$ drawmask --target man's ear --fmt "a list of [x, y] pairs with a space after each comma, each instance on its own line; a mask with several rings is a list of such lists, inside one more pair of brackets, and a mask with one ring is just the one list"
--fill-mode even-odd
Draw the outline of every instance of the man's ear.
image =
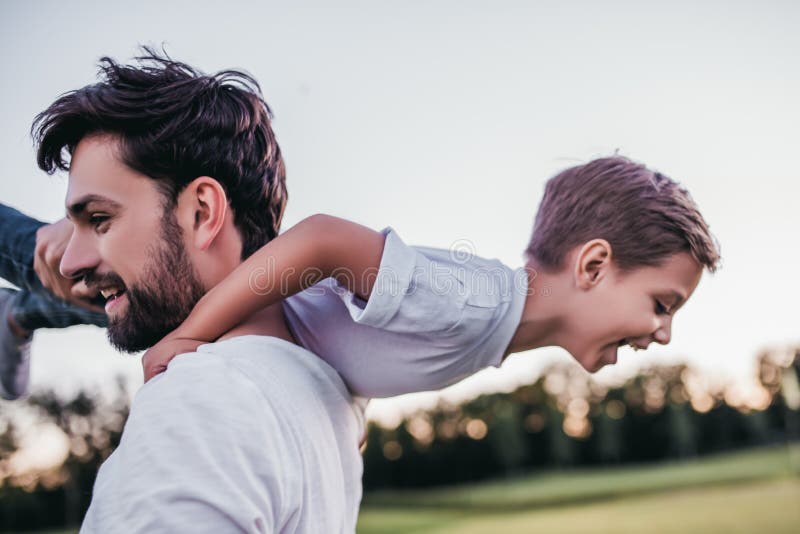
[[608, 273], [612, 265], [612, 250], [610, 245], [605, 239], [593, 239], [580, 247], [577, 253], [574, 265], [574, 275], [577, 286], [582, 289], [589, 289], [601, 281]]
[[189, 183], [181, 193], [179, 203], [181, 213], [185, 216], [185, 224], [190, 225], [192, 230], [191, 238], [195, 247], [201, 250], [205, 250], [209, 248], [223, 227], [229, 206], [227, 196], [221, 184], [213, 178], [206, 176], [201, 176]]

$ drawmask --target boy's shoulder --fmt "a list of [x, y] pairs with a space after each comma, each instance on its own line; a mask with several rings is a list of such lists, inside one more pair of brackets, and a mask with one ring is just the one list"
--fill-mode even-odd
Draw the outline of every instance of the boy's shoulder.
[[447, 250], [407, 246], [392, 229], [387, 229], [385, 247], [378, 276], [368, 301], [363, 301], [330, 278], [286, 300], [284, 308], [287, 323], [298, 342], [323, 358], [338, 371], [354, 394], [369, 397], [381, 397], [443, 388], [487, 366], [499, 365], [519, 323], [527, 293], [527, 278], [524, 269], [509, 269], [497, 260], [488, 260], [472, 255], [463, 259]]

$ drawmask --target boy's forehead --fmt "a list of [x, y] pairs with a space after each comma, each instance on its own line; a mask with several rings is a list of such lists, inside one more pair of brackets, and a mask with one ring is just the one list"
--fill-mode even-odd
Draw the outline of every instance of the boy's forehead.
[[699, 283], [702, 276], [703, 266], [687, 252], [681, 252], [668, 257], [660, 266], [640, 269], [640, 275], [653, 286], [674, 300], [675, 306], [679, 306], [689, 298]]

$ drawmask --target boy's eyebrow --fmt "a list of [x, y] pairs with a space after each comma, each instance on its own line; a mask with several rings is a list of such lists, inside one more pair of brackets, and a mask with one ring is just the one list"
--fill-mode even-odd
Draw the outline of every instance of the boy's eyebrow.
[[70, 219], [79, 218], [83, 213], [88, 205], [93, 202], [104, 204], [112, 208], [120, 209], [120, 204], [115, 201], [103, 196], [95, 194], [87, 194], [73, 202], [66, 207], [67, 218]]
[[673, 311], [674, 310], [680, 307], [685, 300], [685, 297], [678, 292], [673, 290], [669, 293], [673, 299], [673, 302], [671, 307]]

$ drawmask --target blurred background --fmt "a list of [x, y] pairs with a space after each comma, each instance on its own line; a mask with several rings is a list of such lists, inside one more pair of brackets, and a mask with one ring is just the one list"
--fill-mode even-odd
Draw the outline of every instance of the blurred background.
[[[704, 278], [690, 301], [676, 317], [671, 344], [635, 354], [622, 349], [619, 363], [590, 377], [559, 349], [541, 349], [518, 355], [447, 390], [371, 402], [360, 532], [514, 532], [541, 531], [578, 532], [795, 531], [800, 527], [799, 418], [800, 285], [797, 281], [800, 179], [796, 161], [800, 115], [800, 5], [793, 2], [457, 2], [225, 2], [9, 2], [0, 3], [0, 103], [1, 201], [43, 220], [62, 218], [66, 178], [45, 176], [36, 166], [29, 130], [33, 117], [63, 92], [94, 82], [98, 57], [132, 58], [140, 44], [163, 45], [172, 56], [209, 72], [236, 66], [256, 76], [275, 115], [274, 127], [287, 162], [290, 198], [284, 229], [314, 212], [332, 213], [378, 229], [390, 225], [410, 244], [447, 248], [456, 245], [519, 267], [545, 180], [563, 168], [619, 151], [676, 179], [690, 190], [722, 246], [723, 269]], [[97, 467], [116, 445], [132, 396], [142, 382], [138, 358], [115, 353], [99, 329], [78, 326], [65, 331], [37, 331], [33, 347], [33, 396], [26, 402], [0, 403], [0, 530], [72, 529], [81, 522]]]

